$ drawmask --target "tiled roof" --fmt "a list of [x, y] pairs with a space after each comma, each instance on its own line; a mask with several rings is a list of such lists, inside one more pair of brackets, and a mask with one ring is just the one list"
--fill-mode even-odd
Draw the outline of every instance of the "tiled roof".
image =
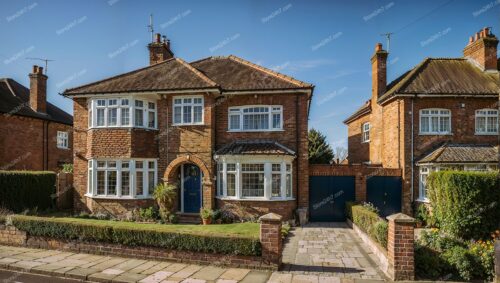
[[216, 151], [216, 155], [295, 155], [295, 152], [290, 149], [279, 143], [274, 141], [254, 140], [247, 141], [236, 141], [221, 147], [221, 148]]
[[69, 125], [73, 125], [73, 118], [72, 116], [51, 103], [47, 102], [46, 114], [37, 112], [30, 108], [29, 99], [30, 94], [28, 89], [14, 80], [9, 78], [0, 79], [0, 113], [4, 113], [12, 115], [17, 115], [52, 121]]
[[132, 92], [167, 91], [202, 89], [212, 88], [228, 91], [257, 90], [277, 90], [311, 88], [313, 85], [302, 82], [231, 55], [226, 57], [210, 57], [190, 63], [178, 58], [172, 58], [157, 64], [85, 85], [66, 90], [63, 94], [69, 96], [91, 94]]
[[368, 100], [350, 116], [342, 122], [346, 124], [355, 119], [365, 114], [371, 113], [371, 102], [372, 101]]
[[160, 91], [198, 89], [214, 88], [217, 89], [217, 84], [187, 63], [181, 59], [177, 58], [171, 58], [160, 63], [126, 73], [89, 84], [66, 90], [63, 94], [68, 95], [111, 93]]
[[487, 72], [483, 71], [473, 63], [467, 59], [461, 58], [425, 58], [421, 63], [392, 82], [387, 87], [386, 93], [380, 97], [378, 101], [382, 102], [387, 99], [396, 94], [418, 94], [423, 96], [435, 94], [444, 95], [497, 95], [500, 91], [500, 86], [498, 85], [499, 73]]
[[310, 88], [312, 85], [295, 79], [268, 69], [235, 56], [231, 55], [222, 57], [210, 57], [190, 63], [220, 85], [222, 89], [231, 91], [244, 90], [262, 90], [285, 89]]
[[471, 144], [445, 144], [433, 150], [418, 161], [417, 164], [434, 163], [499, 163], [498, 146]]

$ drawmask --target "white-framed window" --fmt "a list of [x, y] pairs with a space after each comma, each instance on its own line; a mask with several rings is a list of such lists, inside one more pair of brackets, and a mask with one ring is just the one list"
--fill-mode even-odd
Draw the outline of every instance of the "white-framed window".
[[152, 100], [134, 97], [118, 97], [116, 98], [105, 98], [91, 99], [89, 103], [88, 119], [89, 123], [89, 128], [102, 128], [125, 127], [132, 127], [152, 129], [157, 129], [157, 102]]
[[277, 131], [283, 129], [283, 107], [280, 105], [257, 105], [253, 106], [246, 106], [230, 107], [228, 110], [228, 131]]
[[69, 144], [68, 137], [68, 132], [62, 131], [57, 131], [57, 148], [64, 149], [68, 149]]
[[420, 134], [433, 134], [442, 135], [451, 133], [451, 111], [447, 109], [421, 109], [420, 112]]
[[204, 107], [204, 100], [203, 96], [174, 96], [173, 99], [173, 125], [203, 125]]
[[278, 158], [274, 159], [264, 158], [233, 157], [218, 161], [218, 170], [217, 183], [218, 187], [217, 194], [219, 198], [269, 200], [282, 200], [293, 199], [292, 178], [292, 159], [283, 160]]
[[429, 167], [420, 167], [420, 173], [419, 192], [419, 200], [423, 200], [424, 201], [428, 200], [427, 195], [426, 183], [428, 175], [429, 175]]
[[94, 159], [88, 161], [88, 177], [87, 196], [91, 197], [104, 198], [151, 198], [157, 182], [157, 161], [154, 159], [148, 159], [106, 160]]
[[370, 140], [370, 123], [367, 122], [367, 123], [362, 124], [362, 142], [369, 142]]
[[479, 135], [497, 135], [499, 132], [499, 121], [498, 119], [499, 111], [495, 109], [479, 109], [481, 110], [476, 110], [475, 115], [475, 133]]

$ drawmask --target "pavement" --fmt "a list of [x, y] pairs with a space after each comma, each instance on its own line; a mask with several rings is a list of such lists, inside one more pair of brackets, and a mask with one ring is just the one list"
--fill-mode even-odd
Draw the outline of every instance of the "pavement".
[[[10, 279], [3, 277], [8, 276], [14, 278], [4, 282], [74, 282], [68, 279], [95, 282], [116, 282], [165, 283], [169, 282], [202, 283], [214, 282], [219, 283], [258, 283], [262, 282], [283, 283], [330, 282], [340, 283], [367, 282], [380, 282], [384, 280], [383, 274], [378, 270], [375, 256], [364, 246], [362, 242], [345, 223], [330, 223], [322, 224], [314, 223], [301, 227], [294, 228], [288, 238], [283, 251], [283, 267], [281, 271], [275, 272], [237, 268], [210, 266], [173, 262], [148, 260], [48, 250], [6, 246], [0, 246], [0, 279]], [[50, 277], [35, 277], [41, 275]]]

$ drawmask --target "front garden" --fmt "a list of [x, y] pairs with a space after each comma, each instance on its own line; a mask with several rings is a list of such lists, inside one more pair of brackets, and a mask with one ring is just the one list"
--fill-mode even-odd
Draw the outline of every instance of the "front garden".
[[415, 248], [415, 261], [416, 275], [421, 279], [444, 280], [483, 280], [492, 281], [494, 274], [494, 241], [500, 239], [500, 197], [499, 176], [497, 172], [486, 173], [476, 172], [442, 171], [433, 173], [429, 176], [428, 183], [430, 205], [417, 208], [416, 220], [424, 225], [431, 228], [421, 234]]

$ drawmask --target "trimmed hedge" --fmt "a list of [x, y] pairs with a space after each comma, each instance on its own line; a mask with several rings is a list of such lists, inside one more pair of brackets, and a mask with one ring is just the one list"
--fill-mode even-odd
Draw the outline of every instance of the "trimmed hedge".
[[466, 239], [474, 239], [487, 238], [491, 232], [500, 227], [500, 196], [499, 177], [498, 172], [476, 172], [454, 171], [432, 172], [427, 181], [433, 216], [443, 231], [455, 237]]
[[26, 209], [32, 209], [45, 210], [53, 206], [54, 201], [52, 196], [56, 193], [56, 175], [54, 172], [42, 171], [0, 171], [0, 207], [6, 208], [15, 212], [20, 212]]
[[356, 204], [352, 202], [346, 202], [346, 213], [347, 217], [363, 231], [369, 235], [373, 239], [379, 243], [385, 248], [387, 248], [388, 226], [387, 222], [380, 217], [374, 210], [361, 204]]
[[174, 250], [238, 255], [257, 256], [261, 256], [261, 245], [259, 239], [250, 237], [233, 237], [225, 235], [186, 233], [156, 230], [151, 228], [147, 229], [138, 224], [132, 226], [128, 223], [121, 224], [120, 222], [102, 221], [103, 222], [93, 221], [83, 222], [65, 218], [51, 218], [27, 216], [16, 215], [12, 217], [12, 224], [20, 230], [25, 231], [30, 235], [72, 240], [91, 241], [120, 244], [131, 246], [143, 246], [156, 247]]

